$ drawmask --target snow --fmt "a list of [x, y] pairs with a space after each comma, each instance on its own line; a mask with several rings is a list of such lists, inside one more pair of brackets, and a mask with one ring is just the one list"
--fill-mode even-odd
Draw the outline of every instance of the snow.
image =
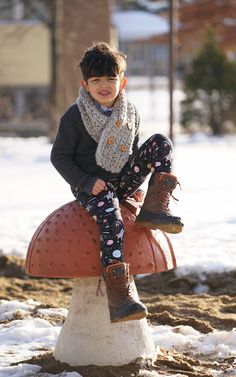
[[211, 333], [203, 334], [189, 326], [178, 326], [174, 327], [166, 326], [155, 326], [153, 329], [153, 338], [156, 346], [170, 350], [172, 349], [177, 351], [188, 352], [196, 356], [203, 355], [210, 355], [212, 359], [224, 359], [224, 358], [236, 355], [236, 328], [229, 332], [225, 331], [217, 331], [215, 330]]
[[0, 376], [3, 377], [26, 377], [31, 376], [35, 374], [39, 371], [40, 371], [41, 367], [36, 365], [22, 364], [18, 364], [20, 365], [1, 368], [0, 366]]
[[[177, 252], [177, 257], [180, 262], [180, 268], [179, 273], [187, 272], [190, 270], [197, 270], [204, 280], [204, 273], [215, 271], [221, 272], [225, 269], [234, 269], [236, 265], [235, 245], [236, 237], [236, 219], [234, 203], [234, 195], [236, 188], [236, 177], [233, 173], [236, 154], [236, 137], [225, 137], [223, 138], [207, 138], [203, 141], [199, 142], [192, 142], [184, 140], [177, 145], [175, 165], [177, 174], [180, 180], [183, 190], [181, 197], [181, 203], [178, 208], [178, 212], [181, 208], [181, 214], [185, 220], [185, 229], [181, 237], [172, 237], [173, 244]], [[191, 257], [186, 254], [190, 253]]]
[[0, 321], [2, 321], [9, 320], [14, 318], [14, 314], [17, 312], [25, 315], [27, 312], [32, 311], [34, 310], [36, 305], [40, 305], [41, 304], [37, 302], [32, 300], [27, 300], [25, 303], [14, 300], [10, 301], [6, 300], [1, 300], [0, 313]]
[[[2, 377], [15, 376], [13, 377], [33, 376], [29, 373], [38, 372], [41, 367], [24, 364], [21, 364], [11, 367], [9, 365], [20, 361], [30, 359], [31, 357], [46, 351], [52, 351], [54, 347], [60, 331], [62, 323], [51, 323], [47, 320], [37, 317], [44, 315], [51, 318], [51, 321], [54, 322], [54, 316], [59, 314], [62, 318], [66, 318], [68, 310], [64, 308], [54, 309], [56, 308], [44, 309], [39, 308], [40, 304], [39, 302], [32, 300], [28, 300], [24, 303], [16, 300], [9, 301], [1, 299], [0, 304], [0, 376]], [[22, 320], [14, 320], [14, 315], [21, 314]], [[67, 375], [71, 377], [76, 377], [77, 375]], [[11, 322], [6, 322], [4, 321], [11, 319]]]
[[[36, 365], [22, 364], [18, 364], [20, 365], [9, 367], [4, 368], [4, 371], [0, 366], [0, 377], [30, 377], [35, 376], [38, 371], [42, 368]], [[63, 372], [59, 374], [44, 374], [46, 373], [41, 374], [41, 373], [36, 376], [49, 377], [51, 376], [56, 377], [84, 377], [79, 374], [80, 373], [74, 372]]]
[[[5, 324], [0, 324], [0, 364], [4, 366], [8, 364], [11, 359], [14, 358], [14, 363], [32, 357], [32, 350], [34, 350], [34, 355], [41, 353], [45, 348], [45, 344], [47, 344], [47, 349], [51, 351], [59, 334], [60, 326], [54, 326], [46, 320], [39, 318], [27, 318], [20, 320], [15, 320]], [[24, 344], [22, 341], [24, 338]]]
[[120, 41], [141, 40], [146, 39], [162, 34], [167, 33], [169, 29], [168, 22], [165, 18], [157, 15], [151, 14], [149, 12], [134, 10], [128, 11], [117, 11], [112, 13], [112, 21], [114, 25], [118, 31]]
[[[178, 177], [183, 190], [177, 189], [175, 195], [180, 201], [172, 206], [172, 210], [183, 218], [186, 225], [182, 234], [170, 236], [178, 262], [177, 274], [182, 275], [192, 271], [199, 276], [199, 283], [196, 293], [207, 292], [208, 287], [203, 283], [207, 273], [235, 269], [236, 263], [235, 245], [236, 241], [236, 220], [234, 200], [236, 189], [236, 179], [234, 164], [236, 160], [236, 136], [228, 136], [211, 138], [201, 134], [193, 136], [183, 135], [178, 132], [175, 137], [175, 153], [174, 172]], [[20, 138], [0, 137], [0, 174], [1, 178], [0, 195], [0, 247], [2, 255], [17, 255], [25, 258], [28, 244], [34, 232], [39, 225], [52, 211], [69, 201], [74, 200], [69, 188], [49, 162], [51, 146], [45, 137], [24, 139]], [[40, 367], [34, 365], [22, 364], [11, 366], [13, 362], [26, 360], [40, 353], [53, 350], [62, 324], [57, 321], [57, 316], [65, 318], [68, 310], [62, 308], [58, 309], [52, 308], [42, 309], [39, 302], [29, 300], [25, 302], [0, 300], [0, 377], [25, 377], [35, 375], [40, 371]], [[188, 326], [154, 326], [152, 330], [154, 340], [159, 347], [191, 352], [196, 355], [205, 354], [217, 359], [236, 355], [236, 330], [226, 331], [214, 331], [208, 334], [202, 334]], [[151, 93], [145, 88], [138, 90], [130, 88], [129, 97], [134, 100], [141, 113], [143, 140], [155, 132], [168, 133], [168, 96], [165, 89], [158, 89]], [[178, 103], [183, 95], [180, 90], [175, 90], [175, 114], [178, 118]], [[60, 376], [79, 377], [77, 372], [60, 373]], [[41, 374], [45, 376], [57, 376], [46, 374]]]
[[[0, 377], [25, 377], [34, 375], [40, 371], [40, 366], [25, 364], [20, 364], [16, 366], [10, 366], [11, 363], [26, 360], [34, 356], [47, 351], [52, 351], [60, 331], [61, 324], [55, 324], [53, 325], [46, 320], [39, 318], [28, 317], [26, 312], [26, 318], [21, 320], [16, 320], [0, 325]], [[195, 356], [208, 355], [212, 360], [221, 359], [228, 357], [236, 357], [236, 328], [229, 331], [214, 331], [207, 334], [203, 334], [189, 326], [162, 326], [158, 325], [151, 328], [153, 339], [159, 353], [160, 353], [159, 347], [168, 350], [173, 350], [190, 353]], [[26, 305], [15, 300], [9, 303], [8, 309], [5, 305], [6, 317], [8, 312], [17, 312], [22, 305], [27, 312]], [[31, 300], [28, 304], [28, 316], [32, 314], [33, 305], [35, 302], [35, 309], [40, 304]], [[74, 372], [59, 374], [60, 376], [79, 377], [80, 375]], [[42, 374], [42, 376], [59, 376], [50, 374]], [[231, 373], [236, 372], [236, 369], [232, 369]], [[0, 303], [6, 305], [6, 300]], [[50, 310], [46, 313], [50, 316]]]

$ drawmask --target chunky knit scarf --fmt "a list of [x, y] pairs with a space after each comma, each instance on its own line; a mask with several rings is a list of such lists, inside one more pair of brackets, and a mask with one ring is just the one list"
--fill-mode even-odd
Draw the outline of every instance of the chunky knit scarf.
[[92, 98], [88, 92], [81, 87], [79, 96], [76, 101], [78, 106], [86, 129], [90, 135], [98, 144], [95, 157], [96, 157], [96, 163], [104, 169], [113, 173], [119, 173], [129, 158], [130, 154], [132, 154], [132, 148], [137, 126], [135, 120], [135, 107], [127, 98], [124, 90], [121, 91], [115, 102], [111, 116], [109, 117], [101, 113], [101, 111], [96, 107]]

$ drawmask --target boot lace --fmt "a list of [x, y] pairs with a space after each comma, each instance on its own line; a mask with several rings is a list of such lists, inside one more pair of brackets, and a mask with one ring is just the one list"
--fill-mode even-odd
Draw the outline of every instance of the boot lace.
[[180, 188], [182, 191], [182, 188], [179, 182], [177, 182], [174, 188], [170, 191], [168, 189], [162, 188], [162, 189], [158, 191], [158, 195], [162, 208], [167, 211], [169, 210], [169, 206], [170, 198], [171, 196], [175, 201], [179, 201], [180, 200], [173, 195], [173, 191], [176, 187], [178, 184]]
[[[179, 199], [173, 196], [172, 191], [173, 193], [173, 189], [170, 193], [170, 195], [175, 201], [179, 201]], [[182, 192], [182, 189], [181, 184], [177, 181], [175, 188], [176, 188], [177, 184]]]
[[114, 289], [116, 290], [120, 297], [124, 298], [128, 297], [126, 296], [132, 297], [132, 293], [130, 284], [129, 280], [129, 276], [126, 270], [125, 275], [126, 276], [118, 276], [112, 279]]

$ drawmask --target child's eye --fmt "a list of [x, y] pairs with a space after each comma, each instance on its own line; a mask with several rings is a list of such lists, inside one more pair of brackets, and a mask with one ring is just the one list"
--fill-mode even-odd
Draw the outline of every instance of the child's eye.
[[115, 77], [110, 77], [109, 80], [112, 81], [117, 81], [117, 78]]

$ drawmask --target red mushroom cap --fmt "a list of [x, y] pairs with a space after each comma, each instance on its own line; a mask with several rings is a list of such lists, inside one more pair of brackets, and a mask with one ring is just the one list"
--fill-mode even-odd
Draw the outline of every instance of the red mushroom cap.
[[[26, 259], [26, 272], [28, 275], [35, 276], [57, 278], [68, 278], [91, 277], [100, 276], [102, 272], [99, 249], [99, 231], [98, 226], [92, 217], [81, 207], [77, 201], [73, 201], [64, 205], [56, 210], [45, 219], [35, 232], [29, 246]], [[120, 206], [125, 227], [124, 250], [125, 262], [130, 263], [130, 274], [144, 274], [165, 271], [176, 267], [176, 262], [172, 246], [167, 236], [162, 232], [158, 231], [158, 240], [153, 231], [139, 227], [135, 223], [135, 214], [137, 203], [129, 202]]]

